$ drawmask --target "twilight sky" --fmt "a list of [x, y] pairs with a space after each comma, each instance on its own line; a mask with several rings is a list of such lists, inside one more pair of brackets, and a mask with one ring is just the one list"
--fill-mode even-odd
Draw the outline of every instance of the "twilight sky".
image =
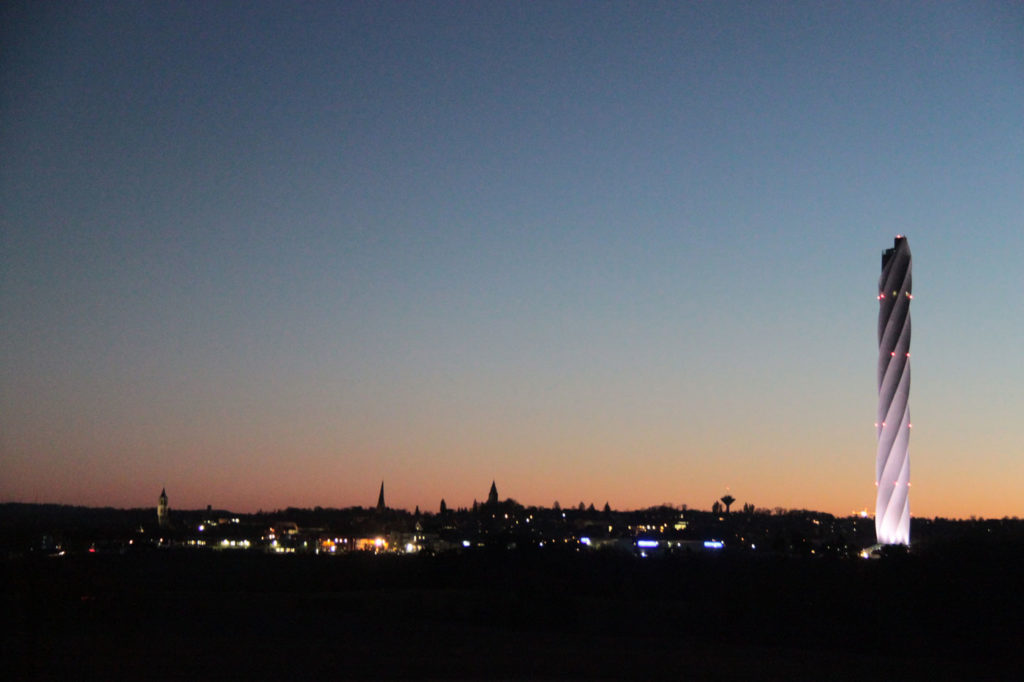
[[262, 3], [248, 2], [2, 3], [0, 27], [0, 501], [151, 507], [165, 485], [173, 508], [371, 505], [383, 478], [391, 507], [467, 506], [490, 487], [529, 505], [592, 503], [632, 509], [665, 502], [707, 508], [728, 489], [740, 502], [845, 513], [874, 506], [877, 285], [881, 252], [906, 233], [914, 258], [911, 510], [919, 516], [1024, 515], [1024, 3], [909, 3]]

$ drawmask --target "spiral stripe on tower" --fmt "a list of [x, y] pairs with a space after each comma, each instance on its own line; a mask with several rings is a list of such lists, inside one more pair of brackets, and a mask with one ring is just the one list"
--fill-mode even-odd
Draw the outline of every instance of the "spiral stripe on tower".
[[908, 448], [911, 423], [908, 403], [910, 386], [910, 350], [911, 332], [910, 303], [912, 299], [911, 254], [906, 237], [896, 236], [893, 248], [885, 250], [882, 255], [882, 271], [879, 279], [878, 358], [878, 405], [876, 473], [877, 495], [875, 521], [877, 543], [882, 544], [896, 544], [909, 545], [910, 526], [909, 491], [910, 466]]

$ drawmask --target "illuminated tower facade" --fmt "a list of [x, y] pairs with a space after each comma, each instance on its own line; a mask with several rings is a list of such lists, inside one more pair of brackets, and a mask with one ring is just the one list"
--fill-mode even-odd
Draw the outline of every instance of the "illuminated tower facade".
[[910, 388], [910, 352], [911, 330], [910, 305], [912, 298], [911, 253], [905, 236], [896, 236], [893, 247], [883, 252], [878, 298], [879, 304], [878, 333], [879, 346], [878, 367], [878, 398], [876, 476], [877, 493], [875, 521], [877, 543], [882, 544], [896, 544], [909, 545], [910, 525], [909, 493], [910, 469], [908, 446], [911, 426], [908, 401]]
[[163, 489], [158, 499], [157, 513], [158, 519], [158, 524], [160, 528], [166, 528], [169, 524], [169, 511], [168, 500], [165, 489]]

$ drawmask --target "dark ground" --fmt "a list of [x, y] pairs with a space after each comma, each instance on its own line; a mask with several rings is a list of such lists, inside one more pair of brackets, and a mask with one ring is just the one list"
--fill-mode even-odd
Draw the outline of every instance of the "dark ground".
[[1024, 628], [1021, 550], [992, 547], [949, 547], [923, 555], [891, 556], [878, 561], [721, 555], [643, 559], [604, 553], [505, 552], [429, 557], [371, 556], [322, 557], [152, 550], [141, 554], [11, 559], [0, 564], [5, 631], [0, 672], [7, 679], [183, 679], [437, 678], [948, 679], [1020, 679]]

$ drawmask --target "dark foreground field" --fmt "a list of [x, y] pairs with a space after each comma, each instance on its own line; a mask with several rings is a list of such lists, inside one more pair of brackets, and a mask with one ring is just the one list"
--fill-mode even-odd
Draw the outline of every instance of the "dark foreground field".
[[336, 558], [162, 551], [133, 555], [22, 559], [2, 563], [4, 628], [1, 672], [6, 679], [83, 679], [536, 678], [1017, 679], [1024, 659], [1020, 551], [963, 549], [924, 556], [895, 556], [877, 562], [717, 556], [645, 559], [614, 555], [566, 553], [481, 553], [444, 557], [349, 556]]

